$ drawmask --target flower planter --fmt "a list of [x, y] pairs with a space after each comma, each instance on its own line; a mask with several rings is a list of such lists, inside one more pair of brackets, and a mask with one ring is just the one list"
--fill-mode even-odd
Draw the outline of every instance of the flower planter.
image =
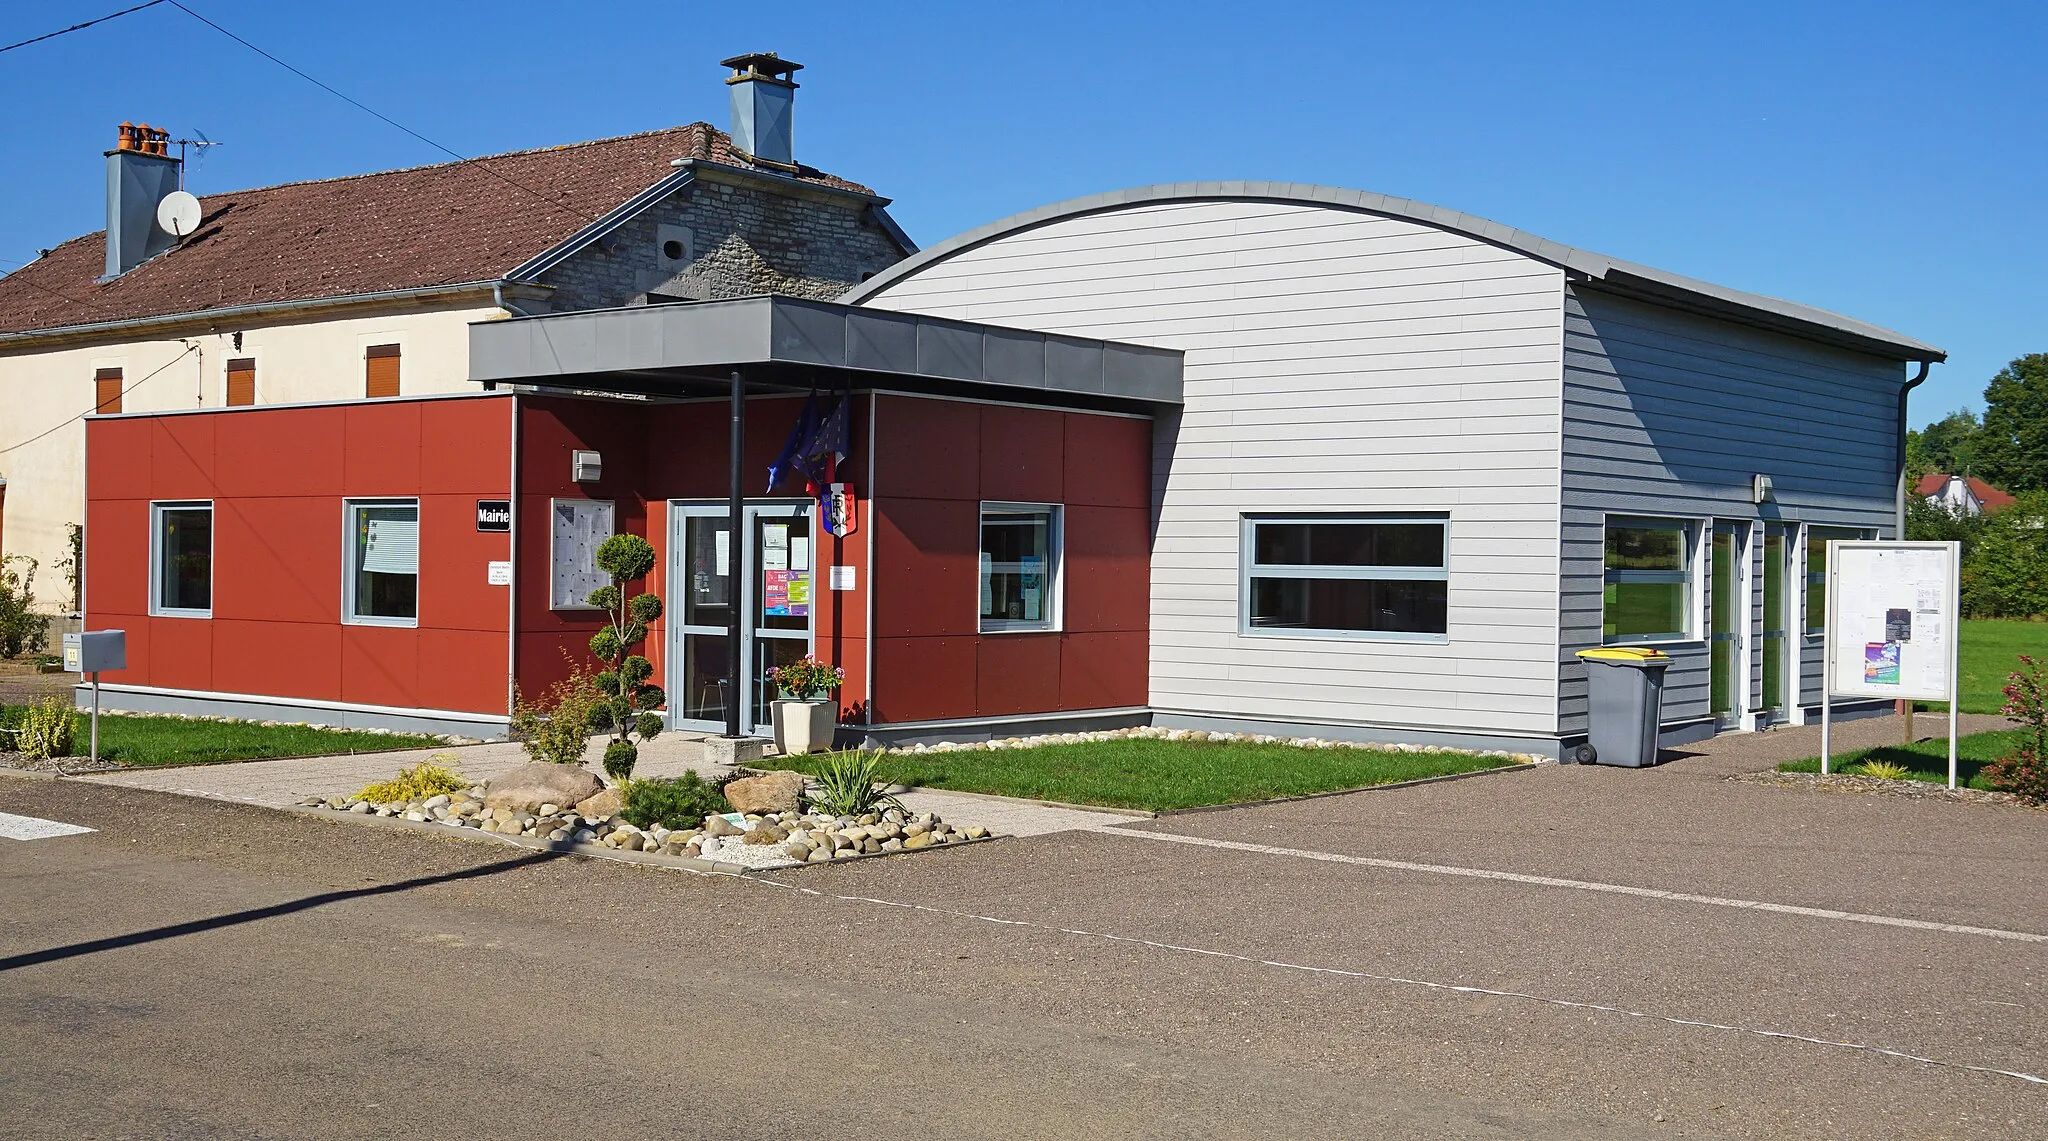
[[784, 698], [773, 701], [771, 707], [773, 739], [778, 750], [785, 755], [801, 755], [827, 750], [832, 747], [837, 723], [837, 703], [828, 699], [797, 700]]

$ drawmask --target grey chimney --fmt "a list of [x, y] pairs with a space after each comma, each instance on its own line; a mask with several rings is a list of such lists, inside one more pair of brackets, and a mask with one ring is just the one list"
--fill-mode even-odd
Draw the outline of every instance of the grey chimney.
[[782, 60], [773, 52], [742, 55], [721, 61], [721, 66], [732, 68], [734, 73], [724, 81], [731, 87], [731, 133], [734, 149], [744, 158], [757, 165], [794, 172], [798, 169], [793, 153], [793, 99], [798, 85], [791, 76], [804, 65]]
[[116, 150], [105, 152], [107, 163], [105, 280], [119, 276], [172, 247], [177, 240], [156, 223], [156, 210], [162, 199], [178, 189], [181, 160], [168, 154], [169, 132], [123, 122], [120, 126]]

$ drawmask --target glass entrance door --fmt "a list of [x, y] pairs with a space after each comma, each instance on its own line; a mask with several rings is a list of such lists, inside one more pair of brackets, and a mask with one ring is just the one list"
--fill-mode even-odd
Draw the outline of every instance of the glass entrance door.
[[1762, 689], [1759, 723], [1775, 723], [1786, 719], [1791, 644], [1789, 634], [1793, 624], [1790, 589], [1791, 563], [1794, 547], [1789, 526], [1779, 523], [1767, 523], [1764, 535], [1762, 596], [1763, 628], [1761, 634], [1762, 664]]
[[1709, 599], [1710, 711], [1719, 724], [1726, 726], [1736, 723], [1736, 666], [1741, 657], [1740, 651], [1743, 614], [1738, 591], [1741, 548], [1737, 524], [1721, 523], [1713, 527], [1710, 555], [1710, 582]]
[[[672, 509], [670, 677], [671, 722], [679, 727], [721, 732], [728, 701], [739, 699], [741, 732], [752, 733], [769, 726], [773, 689], [766, 679], [767, 669], [799, 658], [811, 651], [813, 569], [809, 504], [761, 504], [745, 508], [743, 540], [735, 543], [730, 532], [728, 507], [721, 505], [678, 505]], [[728, 626], [733, 605], [742, 607], [741, 661], [747, 676], [737, 688], [729, 684]]]

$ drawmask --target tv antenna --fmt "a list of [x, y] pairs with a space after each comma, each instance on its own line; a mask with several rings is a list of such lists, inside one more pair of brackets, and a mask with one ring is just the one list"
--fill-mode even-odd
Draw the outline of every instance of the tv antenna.
[[170, 140], [180, 145], [179, 183], [180, 190], [184, 189], [187, 165], [186, 161], [188, 148], [196, 149], [197, 153], [193, 158], [203, 158], [206, 150], [224, 144], [209, 139], [204, 132], [194, 129], [191, 138], [182, 138]]

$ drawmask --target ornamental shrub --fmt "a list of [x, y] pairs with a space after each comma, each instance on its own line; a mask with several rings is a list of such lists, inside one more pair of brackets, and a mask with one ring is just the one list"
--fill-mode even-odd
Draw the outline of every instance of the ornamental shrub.
[[882, 754], [878, 751], [847, 749], [828, 754], [811, 774], [811, 784], [806, 798], [815, 810], [834, 816], [854, 816], [887, 808], [904, 809], [900, 800], [884, 791], [887, 785], [880, 768]]
[[457, 792], [472, 787], [474, 783], [462, 774], [438, 762], [452, 762], [456, 759], [453, 753], [438, 754], [410, 769], [402, 769], [394, 779], [365, 787], [357, 794], [359, 799], [382, 805], [404, 802]]
[[662, 721], [651, 712], [666, 703], [661, 687], [649, 683], [653, 670], [648, 659], [632, 651], [646, 639], [649, 624], [661, 616], [664, 608], [657, 594], [645, 593], [626, 599], [624, 585], [647, 576], [656, 563], [652, 546], [638, 535], [616, 534], [603, 542], [594, 556], [597, 565], [612, 581], [589, 594], [588, 603], [603, 610], [608, 622], [589, 642], [602, 667], [593, 680], [600, 697], [594, 723], [613, 734], [605, 751], [605, 772], [621, 783], [629, 779], [638, 756], [633, 738], [650, 739], [661, 731]]
[[521, 743], [536, 762], [581, 766], [585, 749], [603, 703], [603, 698], [588, 668], [572, 665], [568, 676], [552, 684], [539, 702], [529, 702], [522, 696], [516, 700], [511, 721], [512, 737]]
[[74, 743], [76, 723], [74, 711], [69, 701], [57, 695], [50, 695], [31, 704], [24, 713], [16, 735], [20, 752], [33, 759], [43, 760], [71, 755]]
[[624, 785], [621, 814], [636, 827], [646, 829], [657, 825], [671, 829], [699, 827], [707, 816], [731, 812], [731, 807], [719, 789], [694, 772], [687, 772], [678, 778], [630, 781]]
[[33, 611], [34, 598], [33, 587], [38, 564], [33, 557], [16, 555], [0, 559], [0, 657], [11, 661], [24, 653], [41, 653], [47, 645], [47, 625], [43, 617]]
[[1984, 770], [1986, 781], [1994, 790], [2012, 793], [2034, 802], [2048, 802], [2048, 668], [2030, 656], [2023, 655], [2019, 658], [2022, 668], [2010, 674], [2005, 696], [2004, 715], [2021, 724], [2022, 735], [2014, 750], [2001, 756]]

